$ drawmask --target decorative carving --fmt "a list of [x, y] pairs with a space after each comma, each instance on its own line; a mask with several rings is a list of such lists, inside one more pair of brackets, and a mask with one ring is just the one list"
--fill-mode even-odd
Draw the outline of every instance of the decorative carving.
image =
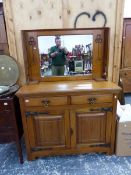
[[37, 45], [36, 44], [34, 37], [30, 37], [28, 43], [29, 45], [33, 46]]
[[102, 43], [102, 38], [100, 34], [97, 34], [95, 41], [97, 43]]

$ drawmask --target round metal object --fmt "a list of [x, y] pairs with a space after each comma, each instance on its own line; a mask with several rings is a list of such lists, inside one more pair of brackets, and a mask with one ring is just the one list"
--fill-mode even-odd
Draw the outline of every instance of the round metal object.
[[8, 89], [11, 87], [7, 86], [0, 86], [0, 95], [10, 90]]
[[[16, 92], [18, 92], [16, 91], [20, 88], [19, 87], [16, 83], [15, 85], [11, 86], [12, 87], [6, 86], [3, 87], [7, 88], [6, 91], [0, 93], [0, 98], [5, 98], [9, 96], [14, 94]], [[2, 87], [4, 86], [0, 86], [0, 88]]]
[[5, 55], [0, 55], [0, 86], [13, 86], [17, 81], [19, 77], [19, 70], [18, 66], [16, 62], [12, 57]]

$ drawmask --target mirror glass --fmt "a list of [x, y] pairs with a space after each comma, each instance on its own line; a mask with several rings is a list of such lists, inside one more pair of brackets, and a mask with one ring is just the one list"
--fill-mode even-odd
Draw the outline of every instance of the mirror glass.
[[39, 36], [38, 39], [38, 44], [40, 60], [40, 71], [41, 77], [50, 76], [66, 76], [73, 75], [71, 76], [80, 75], [91, 74], [92, 72], [92, 60], [93, 40], [93, 35], [63, 35], [61, 36]]

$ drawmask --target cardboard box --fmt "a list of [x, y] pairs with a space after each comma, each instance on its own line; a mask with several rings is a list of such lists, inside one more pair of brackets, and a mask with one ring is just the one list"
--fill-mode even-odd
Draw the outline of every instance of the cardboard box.
[[[121, 106], [119, 103], [117, 106], [117, 114], [119, 118], [117, 125], [116, 142], [116, 155], [119, 156], [131, 156], [131, 105], [127, 105]], [[119, 109], [120, 107], [122, 109]], [[118, 111], [119, 110], [119, 113]]]
[[126, 121], [128, 122], [123, 122], [119, 123], [118, 121], [117, 130], [116, 145], [116, 155], [119, 156], [131, 156], [131, 121]]

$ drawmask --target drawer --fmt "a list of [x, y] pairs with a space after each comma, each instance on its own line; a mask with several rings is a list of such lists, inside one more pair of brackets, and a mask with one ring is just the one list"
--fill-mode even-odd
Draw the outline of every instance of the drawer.
[[122, 78], [123, 85], [122, 83], [123, 86], [123, 89], [124, 93], [131, 93], [131, 77], [129, 78]]
[[0, 128], [0, 133], [5, 134], [10, 134], [8, 135], [12, 134], [16, 134], [16, 131], [13, 127], [9, 126], [11, 127], [7, 126], [3, 127], [5, 126], [1, 127]]
[[0, 112], [0, 130], [3, 128], [11, 128], [15, 125], [14, 116], [13, 118], [13, 113], [12, 113], [9, 111], [2, 111], [4, 112]]
[[12, 101], [7, 99], [7, 101], [5, 98], [4, 100], [0, 100], [0, 111], [6, 111], [7, 109], [7, 111], [12, 109], [12, 104], [13, 102]]
[[112, 101], [113, 96], [109, 94], [105, 94], [103, 95], [87, 95], [75, 96], [71, 96], [71, 104], [90, 104], [105, 103], [111, 103]]
[[25, 106], [42, 106], [46, 107], [50, 106], [65, 105], [67, 104], [67, 97], [46, 97], [44, 98], [25, 98]]
[[125, 69], [127, 70], [120, 70], [120, 74], [121, 78], [130, 78], [131, 76], [131, 70]]
[[3, 133], [5, 134], [1, 133], [3, 134], [0, 133], [0, 144], [4, 143], [8, 143], [14, 141], [16, 141], [16, 137], [15, 134], [10, 134], [12, 133], [8, 134], [10, 133]]

